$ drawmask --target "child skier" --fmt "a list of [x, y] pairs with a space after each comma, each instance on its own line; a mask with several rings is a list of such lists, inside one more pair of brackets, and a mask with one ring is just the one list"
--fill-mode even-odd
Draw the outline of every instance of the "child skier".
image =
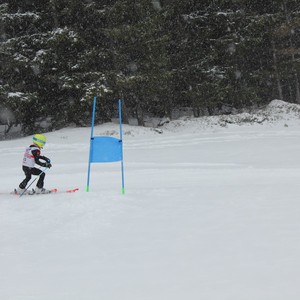
[[[15, 193], [20, 195], [25, 192], [26, 187], [32, 176], [33, 175], [39, 176], [36, 186], [36, 188], [33, 192], [38, 194], [45, 193], [50, 193], [51, 191], [44, 189], [44, 183], [45, 173], [40, 169], [35, 167], [35, 164], [42, 166], [42, 167], [51, 168], [52, 166], [50, 162], [50, 159], [44, 156], [41, 156], [41, 149], [45, 146], [46, 142], [46, 137], [41, 134], [35, 134], [33, 137], [33, 144], [28, 147], [25, 151], [23, 159], [22, 168], [26, 176], [24, 180], [20, 183], [19, 188], [15, 190]], [[39, 161], [41, 160], [46, 162]]]

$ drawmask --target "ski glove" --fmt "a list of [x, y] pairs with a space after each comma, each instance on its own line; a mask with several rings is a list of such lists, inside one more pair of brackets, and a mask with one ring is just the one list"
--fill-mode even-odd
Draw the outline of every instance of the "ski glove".
[[50, 169], [52, 166], [50, 162], [46, 162], [48, 163], [45, 163], [45, 167]]

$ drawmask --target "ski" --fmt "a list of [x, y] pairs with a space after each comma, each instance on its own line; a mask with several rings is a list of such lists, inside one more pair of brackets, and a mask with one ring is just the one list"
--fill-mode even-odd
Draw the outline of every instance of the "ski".
[[[78, 188], [71, 189], [65, 190], [59, 190], [56, 188], [54, 188], [50, 190], [48, 191], [50, 192], [44, 194], [60, 193], [74, 193], [78, 191], [80, 189]], [[41, 194], [37, 194], [35, 195], [39, 195]]]
[[[53, 188], [53, 189], [46, 191], [48, 192], [42, 193], [36, 193], [33, 189], [29, 191], [27, 191], [21, 196], [26, 196], [41, 195], [45, 195], [61, 193], [74, 193], [80, 190], [78, 189], [80, 188], [76, 188], [65, 190], [58, 190], [57, 188]], [[20, 196], [15, 189], [11, 194], [18, 196]]]
[[67, 190], [64, 192], [69, 193], [73, 193], [79, 191], [79, 188], [75, 188], [73, 189]]

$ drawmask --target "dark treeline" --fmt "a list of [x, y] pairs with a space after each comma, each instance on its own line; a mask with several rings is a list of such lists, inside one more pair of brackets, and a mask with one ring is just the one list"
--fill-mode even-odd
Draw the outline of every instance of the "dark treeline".
[[52, 130], [72, 123], [81, 126], [89, 125], [93, 95], [98, 97], [97, 123], [108, 121], [115, 116], [118, 97], [123, 98], [125, 120], [134, 116], [142, 126], [147, 116], [166, 117], [172, 118], [173, 110], [187, 107], [191, 108], [195, 116], [206, 114], [230, 113], [234, 110], [264, 105], [273, 99], [281, 99], [288, 102], [300, 103], [299, 73], [300, 69], [300, 0], [112, 0], [0, 0], [0, 106], [2, 123], [21, 124], [25, 135], [38, 130]]

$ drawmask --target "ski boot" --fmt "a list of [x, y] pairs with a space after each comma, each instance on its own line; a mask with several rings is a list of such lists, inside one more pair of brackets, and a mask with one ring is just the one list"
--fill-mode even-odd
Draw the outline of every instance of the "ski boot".
[[51, 193], [51, 190], [48, 190], [44, 188], [38, 188], [38, 187], [34, 190], [35, 194], [47, 194]]

